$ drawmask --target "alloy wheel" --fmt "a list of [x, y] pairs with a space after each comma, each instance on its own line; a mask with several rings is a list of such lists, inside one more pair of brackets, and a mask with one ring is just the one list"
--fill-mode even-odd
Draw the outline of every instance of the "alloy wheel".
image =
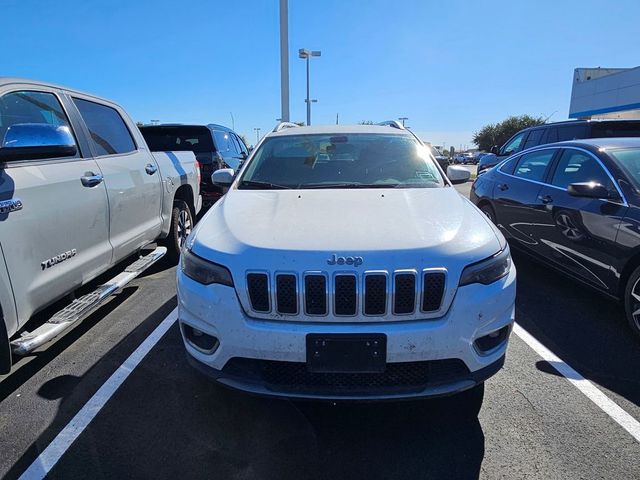
[[192, 230], [192, 224], [189, 212], [185, 210], [181, 210], [178, 217], [177, 234], [179, 246], [181, 249]]

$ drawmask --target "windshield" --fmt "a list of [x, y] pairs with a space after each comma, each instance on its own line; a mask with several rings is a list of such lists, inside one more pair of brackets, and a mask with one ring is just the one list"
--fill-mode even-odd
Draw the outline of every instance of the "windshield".
[[211, 133], [207, 127], [162, 127], [141, 127], [140, 130], [151, 151], [192, 151], [196, 153], [202, 153], [215, 151], [211, 137]]
[[621, 149], [608, 151], [609, 155], [613, 157], [630, 178], [636, 188], [640, 189], [640, 148], [629, 148], [627, 149]]
[[414, 188], [440, 187], [445, 185], [428, 149], [408, 135], [378, 134], [319, 134], [315, 135], [291, 135], [269, 138], [262, 144], [244, 173], [239, 184], [239, 189], [252, 188], [393, 188], [397, 187]]

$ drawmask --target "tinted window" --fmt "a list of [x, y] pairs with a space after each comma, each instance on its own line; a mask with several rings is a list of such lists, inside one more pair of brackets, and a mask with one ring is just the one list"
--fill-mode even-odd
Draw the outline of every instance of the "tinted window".
[[430, 188], [444, 186], [443, 179], [428, 149], [417, 142], [412, 136], [397, 134], [319, 134], [315, 135], [291, 135], [269, 138], [262, 143], [244, 172], [239, 188], [278, 188], [270, 185], [289, 188]]
[[516, 152], [521, 150], [522, 143], [525, 136], [528, 132], [525, 132], [518, 134], [506, 143], [502, 148], [500, 154], [503, 155], [508, 155]]
[[236, 135], [236, 139], [240, 148], [240, 152], [244, 153], [244, 154], [248, 155], [248, 149], [247, 149], [245, 144], [240, 136]]
[[236, 149], [232, 147], [232, 141], [230, 137], [229, 133], [217, 130], [213, 132], [218, 150], [222, 155], [229, 154], [233, 153]]
[[547, 150], [543, 150], [522, 155], [515, 169], [514, 175], [525, 179], [537, 181], [543, 181], [545, 174], [547, 168], [556, 151], [555, 149], [551, 149]]
[[558, 131], [557, 127], [546, 128], [546, 134], [543, 138], [541, 143], [545, 144], [558, 142]]
[[609, 122], [595, 123], [591, 124], [591, 137], [595, 138], [610, 137], [640, 137], [640, 122], [625, 121], [623, 122]]
[[512, 158], [506, 161], [499, 169], [500, 171], [504, 173], [513, 174], [513, 171], [516, 164], [520, 158], [521, 157], [515, 157], [517, 158]]
[[59, 126], [65, 126], [71, 129], [69, 122], [58, 100], [54, 94], [41, 92], [22, 91], [10, 93], [0, 97], [0, 144], [4, 141], [7, 130], [12, 126], [17, 124], [32, 123], [38, 123]]
[[564, 141], [585, 138], [587, 135], [587, 130], [586, 125], [580, 124], [582, 125], [572, 125], [568, 126], [558, 127], [558, 141]]
[[528, 137], [527, 138], [523, 148], [524, 149], [539, 145], [542, 142], [540, 142], [542, 135], [544, 131], [543, 129], [535, 129], [530, 132]]
[[611, 181], [599, 163], [590, 155], [585, 152], [571, 149], [565, 149], [558, 163], [552, 179], [552, 184], [559, 187], [566, 188], [570, 183], [585, 182], [596, 182], [613, 189]]
[[209, 129], [205, 127], [141, 127], [140, 130], [144, 137], [149, 147], [153, 151], [192, 151], [198, 153], [213, 152], [214, 148], [213, 143]]
[[81, 99], [73, 98], [74, 102], [78, 109], [89, 130], [94, 148], [97, 156], [127, 153], [136, 150], [135, 144], [127, 127], [119, 113], [114, 109], [110, 107]]
[[239, 141], [236, 135], [232, 133], [230, 133], [232, 151], [236, 156], [240, 156], [241, 152]]

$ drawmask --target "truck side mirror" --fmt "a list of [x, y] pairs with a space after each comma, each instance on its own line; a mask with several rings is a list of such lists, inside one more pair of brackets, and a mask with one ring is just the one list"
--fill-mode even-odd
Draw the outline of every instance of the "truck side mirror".
[[48, 158], [68, 157], [76, 155], [77, 151], [76, 143], [69, 127], [61, 125], [54, 125], [43, 123], [22, 123], [9, 126], [0, 146], [0, 160], [7, 161]]
[[463, 167], [454, 165], [450, 165], [447, 169], [447, 176], [453, 185], [457, 184], [466, 183], [470, 179], [471, 173], [469, 170]]

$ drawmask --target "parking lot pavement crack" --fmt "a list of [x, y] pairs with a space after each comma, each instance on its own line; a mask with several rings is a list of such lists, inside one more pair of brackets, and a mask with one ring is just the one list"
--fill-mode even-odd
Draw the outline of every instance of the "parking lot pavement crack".
[[527, 402], [531, 407], [532, 410], [539, 416], [541, 415], [537, 408], [534, 405], [524, 393], [518, 389], [516, 389], [516, 392], [520, 394]]

